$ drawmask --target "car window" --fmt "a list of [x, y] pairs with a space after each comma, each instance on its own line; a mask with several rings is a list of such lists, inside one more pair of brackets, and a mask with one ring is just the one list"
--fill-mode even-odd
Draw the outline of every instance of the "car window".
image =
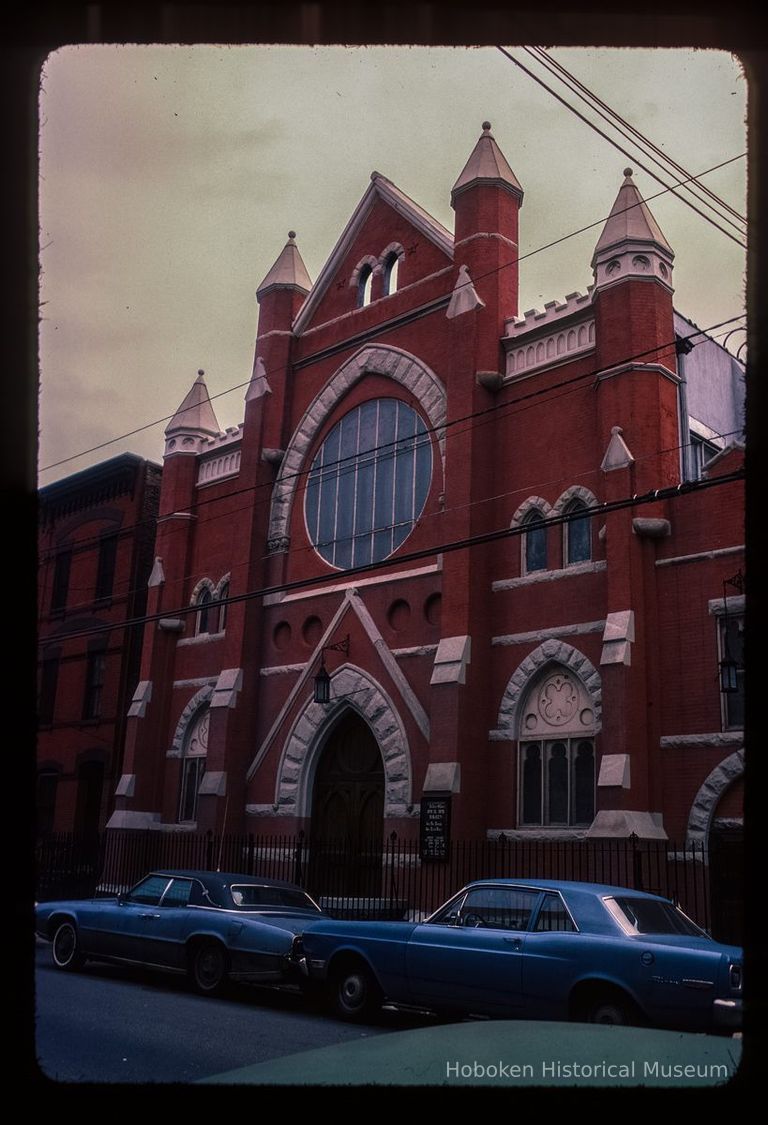
[[460, 913], [461, 925], [488, 928], [519, 931], [528, 929], [533, 909], [539, 898], [539, 891], [516, 888], [494, 887], [471, 888], [463, 902]]
[[535, 926], [535, 932], [574, 932], [576, 928], [560, 896], [553, 893], [546, 893]]
[[125, 897], [125, 901], [132, 903], [150, 905], [157, 905], [170, 880], [168, 876], [153, 875], [148, 877], [134, 887]]
[[308, 895], [299, 889], [276, 887], [267, 885], [247, 884], [236, 884], [230, 888], [233, 902], [235, 906], [245, 910], [265, 907], [276, 908], [286, 907], [320, 912], [319, 908]]
[[161, 904], [164, 907], [177, 907], [186, 906], [189, 902], [192, 889], [192, 884], [191, 880], [183, 879], [173, 879], [170, 885], [163, 896]]
[[708, 936], [681, 911], [670, 903], [648, 899], [626, 896], [613, 899], [625, 918], [636, 932], [642, 934], [679, 934], [689, 936]]

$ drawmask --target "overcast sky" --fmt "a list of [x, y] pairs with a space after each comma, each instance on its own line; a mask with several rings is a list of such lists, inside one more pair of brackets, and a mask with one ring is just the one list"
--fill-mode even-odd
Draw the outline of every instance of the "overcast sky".
[[[293, 229], [310, 276], [315, 279], [376, 169], [452, 230], [450, 191], [486, 121], [525, 191], [521, 220], [521, 255], [607, 216], [628, 164], [644, 197], [661, 190], [655, 179], [600, 137], [494, 48], [433, 48], [82, 46], [59, 49], [45, 63], [41, 86], [41, 376], [39, 465], [40, 481], [43, 485], [127, 450], [161, 462], [164, 422], [88, 453], [90, 448], [173, 414], [201, 367], [222, 429], [240, 423], [253, 357], [257, 310], [255, 291]], [[694, 175], [745, 152], [746, 81], [738, 60], [722, 51], [552, 49], [554, 57]], [[744, 311], [744, 250], [669, 193], [649, 203], [675, 254], [675, 306], [704, 329]], [[590, 261], [599, 226], [520, 262], [520, 312], [592, 284]], [[703, 182], [744, 214], [746, 159], [738, 160], [705, 177]], [[520, 48], [510, 48], [515, 57], [556, 85]], [[742, 332], [728, 341], [734, 353], [745, 338]]]

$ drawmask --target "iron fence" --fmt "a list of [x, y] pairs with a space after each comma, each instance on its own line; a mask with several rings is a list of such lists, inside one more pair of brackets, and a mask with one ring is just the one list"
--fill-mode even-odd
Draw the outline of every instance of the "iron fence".
[[418, 841], [401, 838], [394, 832], [384, 841], [311, 840], [302, 833], [291, 835], [227, 834], [122, 830], [113, 830], [86, 839], [69, 834], [53, 834], [37, 842], [38, 900], [115, 894], [133, 885], [147, 872], [156, 868], [221, 870], [291, 881], [305, 888], [331, 914], [337, 917], [419, 919], [427, 916], [470, 880], [500, 877], [587, 881], [637, 888], [672, 898], [707, 931], [719, 912], [713, 906], [706, 850], [703, 844], [677, 845], [668, 841], [644, 841], [636, 839], [550, 841], [507, 838], [453, 841], [444, 860], [422, 860]]

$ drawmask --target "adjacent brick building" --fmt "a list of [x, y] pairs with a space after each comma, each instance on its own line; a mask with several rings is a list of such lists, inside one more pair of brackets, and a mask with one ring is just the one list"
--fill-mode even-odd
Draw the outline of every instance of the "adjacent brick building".
[[[518, 835], [559, 839], [589, 835], [705, 840], [714, 825], [740, 825], [743, 762], [740, 628], [743, 612], [743, 372], [731, 355], [673, 308], [674, 253], [627, 171], [592, 257], [593, 285], [519, 315], [517, 230], [524, 191], [486, 125], [452, 191], [454, 235], [377, 172], [313, 285], [292, 234], [257, 291], [259, 314], [254, 366], [241, 425], [221, 433], [201, 372], [168, 428], [140, 680], [130, 705], [125, 753], [112, 827], [309, 832], [310, 836], [417, 835], [424, 796], [450, 794], [453, 836]], [[330, 677], [330, 702], [315, 701], [315, 680], [322, 665]], [[722, 662], [736, 675], [735, 692], [720, 691]], [[606, 182], [606, 211], [616, 187]]]
[[38, 578], [40, 665], [38, 724], [38, 832], [71, 831], [88, 834], [103, 828], [114, 806], [113, 795], [122, 771], [122, 750], [128, 706], [138, 681], [141, 628], [121, 628], [123, 621], [142, 617], [145, 611], [162, 469], [130, 453], [122, 455], [41, 489], [39, 496], [40, 532], [40, 561]]

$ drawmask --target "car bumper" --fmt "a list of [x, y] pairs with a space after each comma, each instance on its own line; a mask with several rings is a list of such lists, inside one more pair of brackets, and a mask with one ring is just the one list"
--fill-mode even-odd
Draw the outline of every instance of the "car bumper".
[[718, 999], [713, 1002], [713, 1023], [716, 1028], [725, 1028], [740, 1029], [742, 1025], [743, 1009], [743, 1001], [739, 999]]

